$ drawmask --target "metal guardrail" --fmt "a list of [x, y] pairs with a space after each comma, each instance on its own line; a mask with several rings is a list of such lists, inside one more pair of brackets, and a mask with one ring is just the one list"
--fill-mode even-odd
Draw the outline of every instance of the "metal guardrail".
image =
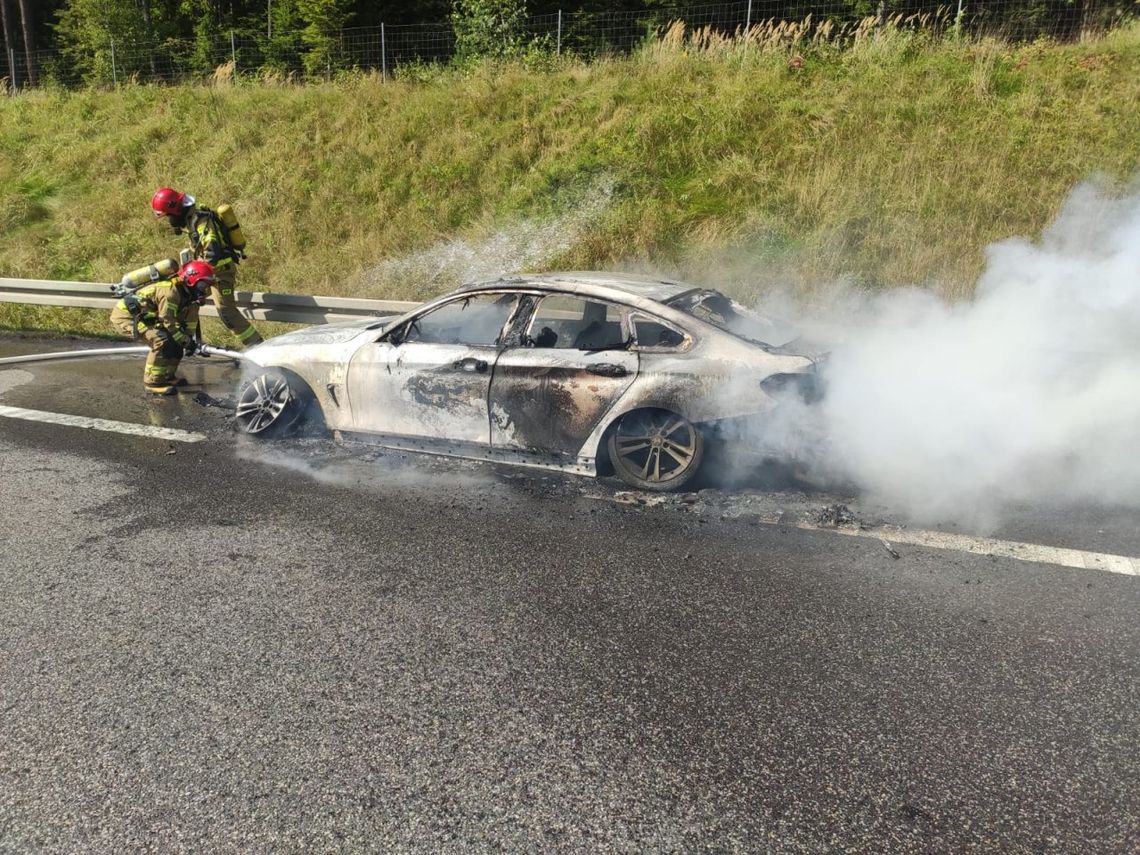
[[[235, 297], [238, 308], [249, 319], [313, 325], [376, 316], [387, 316], [403, 313], [420, 304], [413, 302], [360, 299], [237, 291]], [[0, 302], [62, 307], [103, 309], [109, 312], [118, 300], [110, 291], [111, 284], [0, 278]], [[209, 302], [199, 311], [202, 316], [217, 316], [216, 309]]]

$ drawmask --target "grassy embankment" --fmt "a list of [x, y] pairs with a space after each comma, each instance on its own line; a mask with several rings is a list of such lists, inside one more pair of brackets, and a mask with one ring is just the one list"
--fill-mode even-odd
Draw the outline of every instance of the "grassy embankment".
[[[893, 31], [867, 33], [852, 45], [794, 44], [770, 35], [752, 44], [698, 44], [673, 36], [631, 58], [582, 65], [568, 60], [543, 69], [496, 65], [392, 83], [370, 75], [310, 86], [268, 81], [165, 88], [125, 85], [114, 91], [35, 92], [0, 100], [0, 276], [115, 282], [125, 270], [171, 253], [181, 244], [149, 218], [148, 201], [154, 188], [168, 183], [209, 201], [233, 201], [251, 245], [241, 287], [287, 292], [415, 299], [443, 291], [468, 270], [444, 263], [441, 242], [464, 240], [475, 254], [521, 253], [502, 265], [553, 268], [652, 267], [706, 282], [715, 267], [717, 283], [745, 299], [777, 280], [800, 289], [841, 278], [878, 288], [917, 282], [954, 297], [968, 295], [991, 240], [1037, 234], [1076, 182], [1098, 173], [1121, 183], [1136, 175], [1140, 157], [1140, 26], [1075, 45], [970, 43]], [[103, 313], [0, 306], [0, 326], [107, 332]], [[536, 234], [523, 224], [560, 223]]]

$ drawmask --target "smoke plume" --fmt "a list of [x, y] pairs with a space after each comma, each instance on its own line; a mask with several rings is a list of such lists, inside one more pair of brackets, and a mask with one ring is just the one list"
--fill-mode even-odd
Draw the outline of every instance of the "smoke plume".
[[390, 293], [395, 289], [413, 289], [424, 297], [434, 296], [467, 282], [490, 280], [503, 275], [524, 271], [546, 269], [555, 258], [573, 248], [584, 233], [603, 216], [612, 203], [615, 191], [614, 180], [602, 175], [568, 194], [563, 211], [544, 219], [522, 220], [502, 224], [491, 233], [479, 239], [452, 238], [407, 255], [386, 260], [361, 274], [362, 287], [368, 292]]
[[818, 475], [850, 481], [871, 497], [921, 519], [991, 519], [1011, 503], [1099, 502], [1140, 505], [1140, 193], [1115, 199], [1088, 183], [1077, 188], [1040, 240], [1012, 239], [991, 246], [972, 302], [950, 305], [919, 291], [890, 292], [845, 308], [854, 323], [826, 366], [827, 395], [822, 410], [822, 435], [811, 462]]

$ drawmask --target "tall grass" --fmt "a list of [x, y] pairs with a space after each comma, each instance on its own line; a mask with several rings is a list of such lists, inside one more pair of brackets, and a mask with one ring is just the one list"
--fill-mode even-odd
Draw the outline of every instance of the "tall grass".
[[[1135, 176], [1140, 156], [1140, 29], [1133, 25], [1098, 40], [1068, 45], [959, 40], [896, 21], [888, 27], [869, 22], [842, 32], [816, 25], [761, 24], [730, 38], [677, 25], [633, 57], [585, 64], [543, 57], [542, 63], [486, 64], [461, 71], [417, 68], [395, 81], [366, 73], [306, 86], [279, 79], [244, 80], [223, 67], [210, 85], [169, 88], [129, 85], [111, 91], [31, 92], [0, 102], [0, 276], [115, 281], [126, 270], [172, 253], [180, 241], [152, 222], [147, 203], [156, 186], [173, 185], [208, 203], [231, 200], [242, 220], [252, 255], [242, 269], [242, 287], [290, 292], [414, 299], [442, 291], [464, 276], [464, 265], [439, 260], [462, 243], [487, 271], [502, 266], [658, 269], [720, 283], [745, 298], [775, 283], [805, 290], [838, 278], [876, 288], [915, 283], [955, 296], [969, 294], [989, 242], [1012, 235], [1037, 233], [1076, 182], [1095, 174], [1123, 183]], [[515, 254], [512, 236], [528, 225], [572, 221], [568, 236]]]

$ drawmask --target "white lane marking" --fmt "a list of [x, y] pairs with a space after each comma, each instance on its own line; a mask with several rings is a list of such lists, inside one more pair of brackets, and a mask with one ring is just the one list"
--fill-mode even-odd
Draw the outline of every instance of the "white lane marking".
[[[885, 540], [893, 545], [904, 544], [984, 555], [990, 555], [1037, 563], [1044, 563], [1073, 568], [1098, 570], [1127, 575], [1140, 575], [1140, 558], [1121, 555], [1057, 547], [918, 529], [904, 529], [893, 526], [883, 526], [867, 530], [846, 529], [842, 528], [828, 529], [805, 523], [792, 523], [794, 528]], [[765, 525], [778, 525], [776, 521], [764, 521]]]
[[[1072, 568], [1097, 570], [1126, 575], [1140, 576], [1140, 557], [1080, 550], [928, 530], [901, 528], [897, 526], [883, 525], [865, 529], [843, 528], [829, 528], [806, 522], [784, 522], [777, 516], [757, 515], [753, 518], [760, 524], [880, 540], [892, 545], [903, 544], [983, 555], [989, 555], [1036, 563], [1043, 563]], [[585, 497], [627, 505], [645, 504], [651, 506], [663, 503], [662, 496], [651, 496], [644, 502], [586, 492]]]
[[192, 443], [204, 441], [208, 438], [204, 434], [168, 428], [155, 427], [102, 419], [62, 414], [0, 405], [0, 416], [88, 429], [112, 432], [165, 440]]

